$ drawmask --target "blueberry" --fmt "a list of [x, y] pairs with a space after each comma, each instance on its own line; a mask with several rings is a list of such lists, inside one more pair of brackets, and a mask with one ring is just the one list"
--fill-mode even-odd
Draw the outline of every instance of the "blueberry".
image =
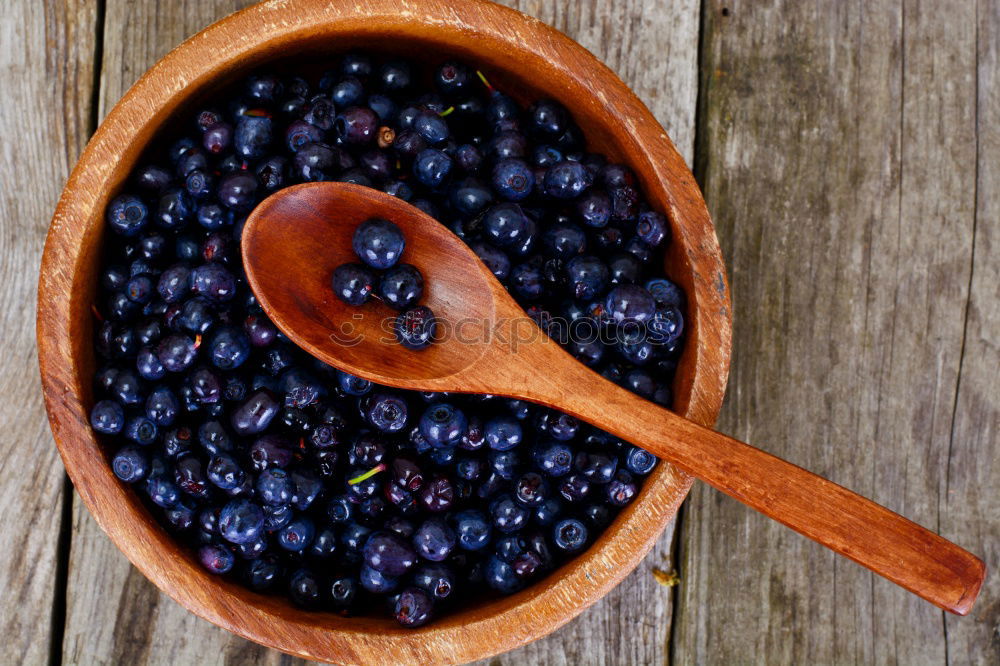
[[286, 470], [277, 468], [263, 470], [258, 476], [255, 483], [256, 495], [261, 502], [271, 505], [285, 505], [290, 502], [294, 490], [292, 482]]
[[235, 557], [232, 551], [221, 545], [205, 545], [200, 548], [198, 552], [199, 561], [205, 569], [214, 574], [224, 574], [229, 572], [233, 567], [235, 563]]
[[512, 496], [504, 494], [497, 497], [489, 506], [494, 528], [503, 533], [510, 533], [518, 530], [526, 525], [530, 517], [530, 512], [524, 507], [515, 501]]
[[463, 412], [452, 405], [447, 403], [437, 403], [428, 407], [423, 414], [419, 423], [420, 432], [431, 445], [437, 447], [448, 447], [457, 445], [467, 430], [468, 422]]
[[459, 548], [468, 551], [478, 551], [483, 549], [489, 544], [492, 534], [492, 526], [487, 520], [485, 515], [475, 510], [465, 510], [454, 515], [453, 522]]
[[589, 191], [578, 199], [576, 203], [576, 211], [580, 220], [585, 226], [598, 229], [606, 227], [611, 218], [611, 202], [607, 194], [601, 191]]
[[344, 576], [334, 579], [330, 586], [330, 597], [336, 607], [341, 608], [347, 608], [351, 607], [357, 594], [358, 582], [356, 578]]
[[447, 511], [453, 505], [455, 493], [454, 487], [448, 477], [442, 476], [435, 476], [430, 481], [425, 484], [419, 492], [419, 498], [421, 503], [427, 511], [436, 513]]
[[521, 589], [525, 584], [519, 579], [511, 565], [494, 555], [487, 559], [484, 573], [487, 584], [495, 590], [505, 594], [511, 594]]
[[374, 140], [378, 126], [379, 118], [371, 108], [354, 106], [346, 109], [336, 116], [333, 127], [338, 137], [347, 145], [361, 145], [369, 143]]
[[382, 276], [379, 282], [379, 295], [386, 304], [398, 310], [406, 310], [416, 305], [422, 296], [424, 284], [423, 276], [417, 268], [411, 265], [401, 263], [387, 270]]
[[223, 176], [218, 187], [218, 198], [220, 203], [233, 211], [245, 213], [252, 209], [257, 200], [258, 181], [253, 174], [240, 170]]
[[148, 209], [141, 199], [133, 195], [125, 194], [117, 197], [107, 206], [106, 219], [109, 225], [115, 233], [128, 237], [135, 236], [145, 227], [148, 221]]
[[146, 405], [146, 415], [155, 425], [166, 427], [172, 425], [178, 416], [180, 405], [176, 395], [168, 387], [160, 386], [153, 389], [147, 398]]
[[343, 392], [349, 395], [358, 396], [364, 395], [370, 392], [373, 384], [369, 381], [338, 370], [338, 384]]
[[217, 155], [224, 152], [232, 145], [233, 139], [233, 127], [228, 123], [220, 121], [205, 129], [202, 136], [202, 144], [205, 150], [213, 154]]
[[126, 422], [124, 428], [124, 434], [127, 439], [140, 445], [147, 446], [156, 441], [158, 434], [158, 429], [155, 423], [150, 419], [145, 416], [136, 415], [129, 418]]
[[359, 574], [359, 582], [362, 588], [374, 594], [386, 594], [395, 591], [399, 585], [399, 578], [387, 575], [374, 569], [366, 564], [361, 567]]
[[379, 218], [371, 218], [358, 226], [353, 235], [352, 244], [354, 251], [363, 262], [374, 269], [388, 269], [397, 263], [405, 248], [405, 239], [399, 227], [387, 220]]
[[535, 186], [535, 176], [531, 168], [522, 160], [518, 158], [510, 157], [498, 161], [494, 166], [491, 183], [493, 187], [502, 198], [512, 202], [521, 201], [530, 196]]
[[208, 465], [205, 470], [206, 475], [213, 484], [223, 490], [232, 490], [241, 486], [246, 477], [243, 471], [233, 457], [226, 453], [218, 452], [208, 459]]
[[417, 154], [413, 164], [413, 175], [420, 183], [430, 188], [436, 188], [442, 185], [450, 174], [453, 165], [452, 160], [445, 152], [432, 148], [425, 148]]
[[124, 410], [118, 402], [111, 400], [102, 400], [95, 404], [91, 412], [90, 418], [91, 426], [99, 433], [110, 435], [118, 434], [125, 427], [125, 415]]
[[564, 133], [568, 126], [567, 112], [559, 103], [552, 100], [540, 100], [532, 105], [528, 111], [527, 129], [542, 139], [556, 139]]
[[272, 119], [266, 116], [246, 115], [241, 117], [236, 124], [233, 143], [239, 156], [245, 159], [254, 160], [261, 158], [265, 155], [272, 140]]
[[501, 247], [515, 247], [523, 243], [531, 230], [530, 222], [520, 206], [515, 203], [500, 203], [490, 208], [486, 213], [483, 219], [483, 231], [487, 238], [492, 242]]
[[550, 197], [563, 200], [576, 198], [583, 194], [592, 184], [592, 176], [583, 165], [577, 162], [563, 161], [546, 168], [542, 188], [544, 193]]
[[232, 414], [231, 420], [233, 428], [242, 436], [256, 434], [264, 431], [278, 413], [279, 406], [272, 393], [266, 390], [259, 390], [250, 395]]
[[398, 432], [405, 427], [408, 415], [407, 402], [396, 394], [384, 393], [373, 393], [367, 399], [367, 407], [365, 411], [365, 418], [370, 425], [378, 430], [388, 433]]
[[606, 285], [609, 278], [609, 271], [606, 265], [596, 257], [589, 255], [574, 256], [566, 265], [566, 269], [570, 292], [576, 298], [582, 300], [589, 300], [594, 298], [602, 292]]
[[157, 286], [157, 292], [167, 303], [181, 302], [191, 288], [191, 271], [185, 264], [176, 264], [166, 270], [160, 275]]
[[372, 569], [386, 576], [393, 577], [401, 576], [416, 564], [416, 554], [412, 547], [398, 535], [385, 531], [371, 533], [364, 545], [363, 556], [365, 564]]
[[322, 587], [318, 576], [309, 569], [303, 568], [294, 572], [289, 579], [289, 596], [295, 604], [307, 608], [313, 608], [319, 606], [322, 600]]
[[416, 569], [413, 578], [413, 584], [424, 590], [434, 599], [439, 601], [449, 598], [456, 588], [457, 580], [454, 573], [448, 566], [441, 564], [427, 564]]
[[650, 293], [643, 287], [631, 283], [618, 286], [611, 290], [607, 297], [605, 304], [607, 311], [616, 323], [633, 323], [644, 324], [651, 321], [656, 311], [655, 301]]
[[414, 350], [426, 349], [434, 340], [437, 332], [437, 321], [432, 311], [427, 306], [416, 306], [397, 316], [394, 323], [394, 331], [397, 339], [404, 347]]
[[485, 440], [491, 449], [499, 451], [506, 451], [519, 445], [523, 437], [523, 432], [520, 423], [512, 417], [501, 416], [490, 420], [486, 423], [484, 432]]
[[412, 72], [409, 63], [399, 60], [394, 60], [386, 63], [382, 66], [379, 72], [379, 80], [383, 90], [387, 92], [401, 92], [410, 87], [412, 79]]
[[247, 543], [256, 540], [263, 528], [264, 514], [260, 506], [247, 499], [234, 499], [223, 506], [218, 518], [218, 527], [220, 535], [229, 542], [235, 544]]
[[251, 348], [249, 339], [243, 331], [234, 327], [224, 327], [219, 329], [209, 338], [206, 351], [209, 359], [213, 365], [221, 370], [232, 370], [241, 366], [249, 356]]
[[650, 340], [657, 344], [666, 346], [675, 342], [680, 336], [683, 331], [683, 317], [679, 309], [671, 304], [656, 309], [648, 326]]
[[639, 490], [630, 473], [624, 470], [619, 470], [611, 481], [606, 485], [605, 490], [607, 501], [612, 505], [618, 507], [622, 507], [631, 502]]
[[623, 462], [630, 472], [640, 475], [645, 475], [652, 471], [657, 462], [657, 458], [652, 454], [640, 448], [633, 446], [629, 446], [624, 456]]
[[521, 476], [514, 485], [514, 489], [513, 494], [514, 498], [522, 504], [529, 507], [539, 507], [545, 502], [548, 491], [548, 486], [546, 481], [542, 475], [534, 471], [529, 471]]
[[188, 193], [182, 189], [176, 188], [165, 191], [159, 199], [155, 222], [162, 228], [169, 230], [175, 230], [184, 227], [190, 219], [194, 210], [194, 203]]
[[444, 94], [451, 95], [461, 93], [474, 84], [475, 78], [469, 69], [464, 64], [453, 61], [447, 61], [436, 70], [434, 76], [434, 83], [438, 90]]
[[560, 477], [569, 473], [573, 460], [573, 453], [568, 445], [557, 442], [542, 445], [534, 451], [534, 461], [539, 470], [552, 477]]
[[148, 458], [142, 450], [134, 446], [129, 445], [121, 448], [112, 459], [112, 470], [119, 479], [127, 483], [133, 483], [142, 480], [149, 471], [149, 463]]
[[421, 525], [413, 536], [413, 545], [417, 554], [426, 560], [434, 562], [444, 562], [455, 548], [456, 539], [454, 531], [440, 518], [431, 518]]
[[552, 539], [557, 548], [568, 553], [574, 553], [580, 551], [586, 544], [588, 536], [588, 532], [586, 527], [580, 520], [570, 518], [559, 521], [553, 528], [553, 535]]
[[281, 564], [275, 556], [267, 554], [250, 562], [247, 566], [244, 576], [249, 587], [257, 591], [265, 591], [271, 589], [278, 581], [281, 571]]
[[415, 587], [411, 587], [403, 590], [396, 599], [393, 610], [394, 617], [400, 624], [406, 627], [419, 627], [428, 622], [433, 615], [433, 601], [425, 590]]
[[294, 519], [279, 530], [277, 538], [278, 543], [283, 549], [293, 552], [300, 552], [309, 547], [312, 543], [315, 536], [315, 524], [308, 518], [301, 517]]

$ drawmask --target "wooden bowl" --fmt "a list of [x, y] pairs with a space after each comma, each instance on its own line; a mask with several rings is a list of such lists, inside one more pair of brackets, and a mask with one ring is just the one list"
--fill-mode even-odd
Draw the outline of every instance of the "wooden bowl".
[[691, 172], [651, 113], [611, 71], [562, 33], [518, 12], [480, 0], [453, 3], [446, 0], [361, 0], [352, 3], [321, 0], [271, 0], [230, 16], [186, 41], [149, 70], [113, 109], [96, 132], [69, 179], [52, 220], [40, 270], [37, 330], [41, 375], [52, 430], [72, 482], [96, 520], [133, 564], [166, 594], [197, 615], [246, 638], [303, 657], [338, 663], [461, 663], [506, 651], [553, 631], [603, 596], [640, 562], [688, 492], [693, 479], [667, 464], [659, 465], [635, 500], [584, 554], [518, 594], [456, 612], [417, 630], [403, 629], [390, 620], [300, 610], [282, 598], [258, 595], [231, 581], [205, 573], [188, 547], [180, 545], [159, 525], [135, 492], [112, 476], [107, 454], [88, 425], [94, 367], [92, 303], [95, 294], [106, 203], [120, 188], [144, 150], [171, 117], [256, 66], [282, 58], [329, 54], [356, 47], [441, 58], [456, 56], [479, 65], [497, 87], [525, 100], [549, 95], [566, 104], [585, 133], [591, 148], [633, 167], [650, 202], [669, 216], [674, 238], [665, 258], [669, 276], [687, 290], [687, 342], [674, 383], [676, 411], [703, 424], [713, 424], [721, 405], [728, 372], [730, 345], [730, 313], [724, 265], [708, 212]]

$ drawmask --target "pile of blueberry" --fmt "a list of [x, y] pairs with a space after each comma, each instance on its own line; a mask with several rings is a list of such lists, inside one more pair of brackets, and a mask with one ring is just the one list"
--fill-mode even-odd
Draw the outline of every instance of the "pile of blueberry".
[[405, 239], [401, 230], [393, 222], [379, 218], [372, 218], [359, 225], [352, 238], [352, 246], [361, 263], [348, 263], [338, 266], [333, 273], [332, 288], [337, 297], [349, 305], [361, 306], [375, 294], [386, 304], [400, 312], [393, 324], [395, 336], [404, 347], [414, 350], [423, 350], [433, 342], [436, 330], [436, 318], [429, 307], [417, 305], [423, 293], [423, 276], [416, 267], [399, 261], [405, 247]]
[[[645, 204], [629, 169], [586, 151], [580, 130], [560, 104], [542, 99], [526, 109], [459, 62], [424, 70], [409, 62], [350, 54], [312, 81], [292, 75], [258, 74], [178, 126], [180, 135], [151, 154], [107, 209], [108, 240], [95, 308], [97, 366], [91, 424], [107, 441], [114, 473], [148, 500], [169, 531], [195, 548], [205, 569], [240, 580], [254, 590], [285, 594], [301, 606], [347, 613], [388, 612], [405, 626], [417, 626], [467, 599], [520, 590], [586, 547], [632, 499], [657, 461], [650, 454], [556, 411], [490, 395], [466, 396], [389, 390], [330, 368], [297, 349], [268, 320], [245, 282], [238, 241], [245, 217], [262, 197], [302, 181], [339, 180], [376, 187], [411, 203], [447, 225], [469, 244], [536, 321], [595, 371], [651, 400], [667, 405], [683, 327], [681, 290], [663, 276], [661, 259], [669, 231], [665, 217]], [[412, 277], [382, 285], [403, 306], [419, 291]]]

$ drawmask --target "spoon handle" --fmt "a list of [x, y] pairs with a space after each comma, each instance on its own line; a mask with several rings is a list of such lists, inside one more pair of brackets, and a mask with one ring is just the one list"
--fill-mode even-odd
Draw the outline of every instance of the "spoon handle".
[[574, 362], [549, 365], [570, 376], [534, 385], [549, 395], [523, 396], [531, 400], [551, 405], [641, 447], [760, 512], [886, 578], [943, 609], [962, 616], [969, 612], [984, 580], [985, 566], [979, 558], [940, 536], [874, 502], [828, 480], [752, 446], [692, 422], [635, 395]]

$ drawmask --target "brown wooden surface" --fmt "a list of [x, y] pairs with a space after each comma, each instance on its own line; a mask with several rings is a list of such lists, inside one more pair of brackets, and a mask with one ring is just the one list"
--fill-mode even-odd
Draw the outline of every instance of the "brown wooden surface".
[[[884, 502], [981, 554], [993, 571], [1000, 562], [1000, 469], [995, 461], [1000, 434], [998, 214], [1000, 12], [996, 0], [967, 3], [825, 3], [706, 3], [701, 30], [703, 49], [697, 166], [729, 265], [735, 311], [735, 365], [721, 427]], [[671, 633], [671, 590], [655, 583], [650, 568], [670, 569], [670, 530], [638, 570], [589, 611], [554, 634], [493, 663], [640, 663], [815, 662], [996, 663], [1000, 658], [1000, 582], [992, 576], [970, 618], [951, 618], [766, 520], [698, 485], [682, 517], [680, 610]], [[4, 401], [0, 422], [15, 425], [1, 441], [0, 492], [5, 503], [4, 541], [28, 548], [0, 550], [2, 663], [46, 663], [50, 644], [56, 541], [22, 537], [29, 515], [55, 526], [61, 475], [37, 393], [30, 313], [40, 243], [60, 185], [44, 177], [65, 178], [89, 124], [88, 70], [96, 52], [103, 54], [101, 102], [107, 109], [157, 57], [238, 3], [221, 0], [108, 0], [103, 48], [97, 47], [92, 29], [97, 1], [13, 0], [1, 9], [0, 81], [6, 105], [0, 116], [3, 184], [1, 255], [4, 303], [23, 303], [24, 319], [2, 319], [3, 339], [15, 341], [0, 369]], [[161, 595], [128, 563], [75, 501], [64, 659], [67, 663], [289, 663], [293, 661], [229, 635], [188, 613]], [[688, 161], [693, 160], [699, 6], [657, 0], [550, 2], [540, 0], [519, 5], [577, 39], [622, 75], [661, 120]], [[798, 261], [809, 274], [789, 274], [785, 266]]]
[[65, 477], [46, 423], [39, 385], [33, 329], [37, 272], [47, 222], [67, 176], [92, 129], [91, 104], [95, 50], [95, 7], [88, 3], [31, 0], [4, 5], [0, 12], [0, 91], [4, 97], [0, 117], [0, 313], [0, 336], [4, 349], [0, 370], [0, 506], [4, 517], [0, 523], [0, 637], [0, 664], [46, 663], [61, 634], [62, 616], [53, 612], [62, 587], [60, 553]]

